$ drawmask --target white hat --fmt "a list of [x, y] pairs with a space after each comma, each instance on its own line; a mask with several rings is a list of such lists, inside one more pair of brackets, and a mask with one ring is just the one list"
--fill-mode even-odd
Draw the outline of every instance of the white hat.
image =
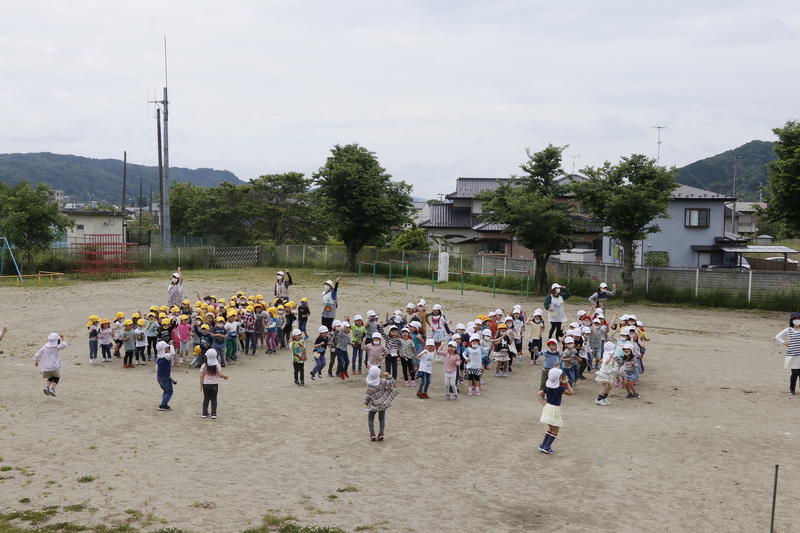
[[565, 345], [575, 344], [575, 341], [573, 337], [569, 336], [567, 336], [563, 341]]
[[569, 325], [571, 329], [575, 329], [579, 325], [578, 322], [571, 322]]
[[625, 321], [627, 321], [629, 316], [628, 314], [623, 314], [620, 318], [620, 320]]
[[582, 309], [578, 311], [577, 312], [576, 314], [578, 318], [582, 317], [587, 314], [585, 310]]
[[410, 331], [407, 327], [403, 327], [401, 330], [401, 333], [404, 332], [410, 333]]
[[635, 320], [637, 319], [636, 315], [632, 314], [628, 315], [628, 320], [632, 319]]
[[296, 328], [292, 330], [291, 335], [292, 337], [302, 335], [302, 331], [299, 329]]
[[543, 314], [543, 310], [539, 308], [538, 308], [534, 311], [533, 316], [542, 316]]
[[367, 312], [367, 316], [370, 317], [376, 317], [377, 315], [377, 313], [373, 310], [368, 310]]
[[424, 306], [426, 305], [426, 301], [424, 299], [420, 299], [417, 304], [417, 306]]
[[54, 347], [59, 344], [60, 338], [59, 334], [54, 332], [55, 333], [50, 333], [47, 338], [48, 343], [47, 341], [46, 346], [49, 347]]
[[325, 326], [323, 325], [318, 328], [318, 333], [325, 333], [329, 332], [329, 329]]
[[502, 316], [503, 314], [503, 310], [501, 309], [495, 309], [495, 314], [498, 316]]
[[369, 368], [368, 373], [366, 380], [367, 385], [372, 386], [377, 386], [380, 382], [380, 375], [381, 369], [376, 365], [374, 365]]
[[599, 288], [607, 288], [608, 286], [605, 282], [601, 282], [599, 285]]
[[326, 285], [330, 286], [332, 289], [334, 286], [334, 282], [331, 280], [327, 280], [323, 283]]
[[279, 276], [283, 276], [285, 275], [284, 271], [277, 271], [277, 275]]
[[403, 314], [401, 310], [397, 309], [395, 309], [393, 313], [395, 315], [401, 315]]
[[503, 318], [503, 322], [513, 321], [514, 320], [512, 316], [507, 316]]
[[554, 338], [550, 338], [547, 342], [546, 344], [548, 345], [551, 344], [558, 344], [556, 339]]
[[456, 330], [466, 329], [466, 326], [462, 323], [458, 323], [456, 326]]
[[172, 275], [173, 278], [180, 278], [180, 273], [176, 272], [175, 271]]
[[415, 320], [409, 323], [409, 326], [414, 327], [417, 329], [419, 329], [421, 328], [421, 324], [419, 321]]
[[[388, 330], [390, 331], [394, 329], [394, 330], [398, 330], [398, 327], [395, 325], [393, 324], [389, 326]], [[373, 336], [374, 338], [374, 333]]]
[[591, 328], [587, 327], [589, 326], [584, 326], [581, 330], [582, 333], [585, 334], [590, 334], [591, 332]]
[[207, 366], [218, 366], [217, 353], [215, 349], [208, 349], [205, 354], [206, 358], [206, 362]]
[[433, 306], [433, 310], [437, 310], [441, 311], [442, 310], [442, 306], [440, 304], [436, 304]]
[[521, 304], [515, 304], [513, 307], [513, 309], [519, 310], [523, 309], [522, 308]]
[[487, 315], [488, 316], [490, 317], [497, 316], [497, 313], [494, 311], [489, 311]]
[[353, 318], [354, 321], [361, 320], [363, 321], [363, 319], [361, 315], [360, 314], [356, 314]]
[[558, 288], [562, 288], [561, 287], [558, 283], [553, 283], [551, 286], [551, 290]]
[[337, 327], [341, 325], [341, 321], [337, 320], [334, 320], [332, 323], [332, 327], [336, 328]]
[[476, 341], [480, 341], [480, 336], [477, 334], [472, 334], [469, 339], [470, 341], [471, 342]]
[[425, 345], [428, 346], [434, 346], [435, 344], [434, 340], [431, 338], [430, 338], [426, 340]]
[[562, 374], [562, 370], [558, 368], [551, 368], [548, 373], [548, 377], [545, 386], [549, 388], [555, 388], [559, 387], [560, 383], [560, 379]]
[[643, 322], [638, 320], [637, 319], [636, 324], [637, 326], [641, 327], [643, 326]]
[[616, 349], [616, 345], [612, 342], [606, 342], [603, 347], [604, 351], [605, 352], [609, 352], [613, 353]]
[[414, 304], [412, 303], [408, 303], [406, 307], [406, 309], [412, 309], [414, 308]]
[[448, 346], [458, 347], [458, 343], [454, 340], [452, 340], [448, 342]]
[[403, 317], [400, 315], [394, 315], [392, 319], [395, 323], [399, 324], [403, 322]]
[[157, 359], [166, 357], [172, 354], [170, 347], [168, 343], [164, 341], [159, 341], [156, 345]]
[[340, 326], [345, 328], [350, 327], [350, 323], [346, 321], [344, 321], [340, 323]]
[[476, 318], [473, 322], [474, 325], [481, 325], [483, 321], [479, 319]]
[[381, 333], [380, 333], [376, 331], [376, 332], [373, 333], [371, 337], [373, 339], [377, 338], [378, 339], [382, 339], [382, 337]]
[[593, 319], [592, 323], [602, 324], [602, 320], [599, 318], [597, 317]]
[[482, 331], [482, 335], [491, 337], [492, 335], [491, 330], [489, 329], [483, 329]]
[[622, 344], [621, 348], [624, 349], [633, 349], [633, 344], [630, 342], [626, 342]]

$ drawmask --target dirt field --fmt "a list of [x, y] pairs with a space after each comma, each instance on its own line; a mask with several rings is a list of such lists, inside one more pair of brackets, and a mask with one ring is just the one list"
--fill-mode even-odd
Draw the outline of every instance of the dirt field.
[[[542, 367], [523, 364], [507, 380], [488, 376], [483, 396], [443, 401], [441, 364], [435, 365], [429, 401], [422, 401], [405, 387], [388, 415], [386, 442], [368, 442], [362, 378], [345, 383], [330, 378], [294, 387], [289, 353], [244, 357], [226, 369], [231, 379], [220, 386], [219, 420], [199, 419], [201, 396], [196, 370], [177, 369], [173, 412], [156, 411], [160, 395], [152, 365], [123, 371], [120, 361], [89, 366], [84, 321], [93, 312], [105, 317], [166, 303], [167, 277], [106, 282], [74, 282], [54, 288], [0, 288], [4, 308], [0, 322], [11, 330], [0, 346], [0, 457], [0, 494], [0, 507], [6, 511], [62, 505], [51, 520], [90, 524], [128, 524], [148, 530], [170, 527], [191, 531], [235, 532], [259, 525], [264, 514], [292, 515], [302, 524], [329, 524], [353, 531], [764, 531], [768, 528], [774, 463], [781, 464], [776, 531], [791, 531], [800, 494], [800, 397], [788, 396], [782, 353], [771, 338], [787, 323], [786, 315], [637, 306], [619, 311], [637, 313], [652, 335], [638, 402], [615, 390], [607, 408], [593, 405], [597, 390], [592, 374], [562, 406], [565, 422], [552, 457], [535, 451], [544, 433], [534, 395]], [[519, 298], [482, 293], [430, 292], [430, 287], [377, 284], [345, 278], [340, 289], [340, 317], [375, 309], [382, 315], [420, 297], [442, 305], [453, 324], [495, 307], [510, 308]], [[237, 290], [267, 293], [273, 270], [187, 274], [186, 293], [228, 295]], [[58, 399], [44, 396], [31, 357], [50, 331], [66, 332], [72, 345], [66, 350]], [[292, 297], [309, 296], [313, 311], [311, 327], [317, 328], [321, 283], [307, 274], [291, 290]], [[63, 506], [83, 503], [86, 508], [65, 512]], [[584, 303], [568, 301], [570, 316]]]

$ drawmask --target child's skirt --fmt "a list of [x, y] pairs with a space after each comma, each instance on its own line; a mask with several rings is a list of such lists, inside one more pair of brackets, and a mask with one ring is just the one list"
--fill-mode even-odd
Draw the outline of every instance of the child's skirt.
[[448, 336], [447, 331], [443, 329], [433, 330], [433, 338], [434, 342], [443, 342], [448, 340]]
[[563, 420], [561, 414], [560, 406], [556, 406], [546, 403], [543, 408], [540, 420], [541, 423], [553, 426], [559, 427], [563, 427]]

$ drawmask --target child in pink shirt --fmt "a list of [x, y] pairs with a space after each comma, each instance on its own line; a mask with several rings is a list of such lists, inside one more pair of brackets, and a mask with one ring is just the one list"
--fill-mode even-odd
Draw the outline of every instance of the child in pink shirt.
[[445, 400], [451, 400], [451, 389], [454, 394], [453, 399], [458, 400], [457, 373], [461, 362], [461, 358], [457, 351], [458, 344], [455, 340], [451, 340], [448, 344], [447, 352], [444, 356], [443, 361], [444, 380]]
[[177, 337], [176, 350], [178, 353], [178, 363], [182, 363], [185, 356], [187, 359], [190, 355], [190, 347], [192, 336], [192, 327], [190, 323], [190, 318], [186, 315], [180, 315], [180, 323], [173, 329], [173, 337]]

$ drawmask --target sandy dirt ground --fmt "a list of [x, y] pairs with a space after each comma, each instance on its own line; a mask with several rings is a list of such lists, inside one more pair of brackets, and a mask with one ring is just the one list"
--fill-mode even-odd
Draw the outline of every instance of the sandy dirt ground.
[[[90, 313], [111, 317], [117, 311], [131, 312], [166, 302], [166, 277], [104, 282], [73, 282], [53, 288], [0, 288], [4, 307], [0, 322], [11, 330], [0, 346], [0, 466], [0, 506], [6, 510], [87, 503], [86, 510], [59, 514], [52, 519], [88, 524], [127, 523], [150, 530], [171, 526], [188, 531], [240, 531], [259, 524], [264, 513], [293, 515], [300, 523], [335, 525], [349, 531], [763, 531], [768, 529], [774, 464], [781, 465], [776, 531], [797, 531], [795, 518], [800, 492], [800, 398], [788, 395], [782, 352], [771, 338], [787, 323], [787, 314], [701, 310], [637, 306], [614, 310], [637, 313], [652, 335], [638, 401], [624, 399], [624, 391], [614, 390], [608, 408], [593, 405], [598, 388], [591, 375], [562, 406], [565, 424], [550, 457], [535, 450], [544, 434], [535, 397], [541, 367], [523, 364], [507, 380], [488, 376], [483, 396], [443, 401], [441, 363], [434, 366], [430, 401], [417, 400], [412, 389], [401, 388], [397, 403], [389, 410], [386, 442], [368, 441], [362, 375], [344, 383], [330, 378], [294, 387], [289, 353], [243, 357], [225, 370], [231, 379], [220, 386], [219, 420], [199, 419], [201, 394], [196, 370], [177, 369], [173, 412], [157, 412], [160, 395], [152, 365], [123, 371], [120, 361], [89, 366], [84, 322]], [[381, 315], [420, 297], [442, 305], [454, 324], [496, 307], [510, 308], [519, 297], [439, 290], [364, 280], [345, 278], [340, 289], [340, 317], [376, 309]], [[186, 293], [228, 295], [237, 290], [268, 293], [273, 271], [187, 273]], [[69, 335], [58, 398], [45, 397], [31, 357], [51, 330]], [[313, 312], [311, 328], [317, 328], [322, 278], [309, 274], [290, 290], [293, 298], [309, 296]], [[570, 300], [566, 308], [571, 315], [584, 303]]]

